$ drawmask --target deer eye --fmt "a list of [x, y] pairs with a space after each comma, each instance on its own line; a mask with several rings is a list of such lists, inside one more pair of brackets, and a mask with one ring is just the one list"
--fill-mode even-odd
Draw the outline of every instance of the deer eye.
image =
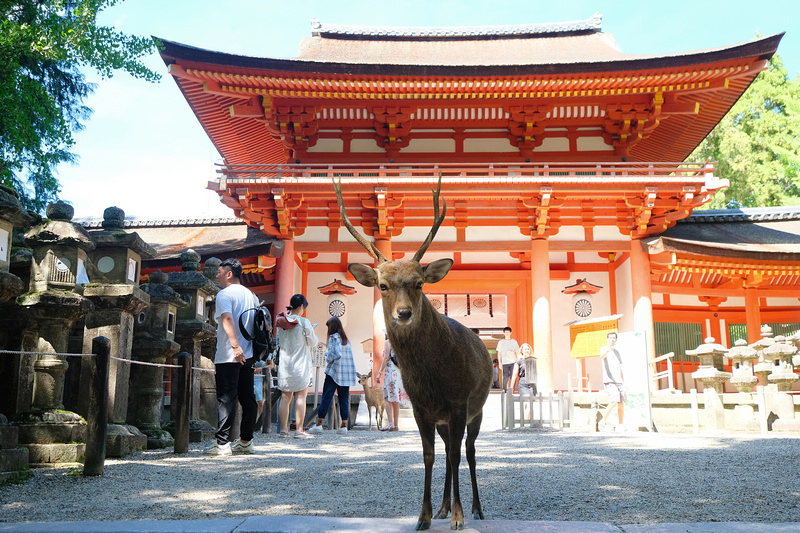
[[385, 284], [381, 284], [380, 283], [379, 288], [382, 291], [386, 291], [388, 290], [388, 286]]
[[420, 290], [423, 288], [423, 282], [421, 281], [417, 283], [417, 289]]

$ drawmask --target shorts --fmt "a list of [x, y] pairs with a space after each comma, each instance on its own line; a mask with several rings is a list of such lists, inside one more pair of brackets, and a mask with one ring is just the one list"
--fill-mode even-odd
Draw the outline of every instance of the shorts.
[[604, 383], [604, 387], [608, 395], [609, 399], [609, 403], [621, 403], [625, 402], [627, 397], [625, 392], [624, 385], [620, 383]]
[[257, 402], [263, 401], [263, 379], [254, 379], [254, 388], [255, 398]]

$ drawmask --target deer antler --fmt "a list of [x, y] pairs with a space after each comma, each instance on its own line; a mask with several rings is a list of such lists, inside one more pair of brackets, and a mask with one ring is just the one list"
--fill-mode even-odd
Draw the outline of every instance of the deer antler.
[[437, 188], [434, 192], [433, 190], [434, 218], [434, 223], [427, 237], [412, 259], [414, 261], [419, 263], [427, 249], [432, 242], [438, 230], [445, 218], [446, 208], [446, 200], [442, 198], [442, 210], [440, 216], [439, 209], [439, 195], [441, 187], [442, 174], [440, 170]]
[[344, 203], [341, 191], [341, 178], [338, 183], [335, 179], [332, 179], [335, 192], [337, 196], [337, 200], [339, 207], [341, 219], [347, 229], [353, 236], [367, 251], [380, 265], [388, 261], [376, 247], [373, 243], [365, 239], [351, 224], [346, 214]]

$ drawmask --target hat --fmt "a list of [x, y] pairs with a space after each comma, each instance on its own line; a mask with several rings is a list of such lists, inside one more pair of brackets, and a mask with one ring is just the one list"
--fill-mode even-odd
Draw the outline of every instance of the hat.
[[298, 308], [302, 306], [304, 307], [308, 307], [308, 302], [305, 297], [301, 294], [296, 294], [291, 297], [290, 302], [290, 306], [287, 308], [290, 310]]

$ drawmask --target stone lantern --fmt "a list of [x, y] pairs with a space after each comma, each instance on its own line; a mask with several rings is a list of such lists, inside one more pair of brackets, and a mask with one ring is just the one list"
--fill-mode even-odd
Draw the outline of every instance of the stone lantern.
[[[111, 349], [118, 359], [130, 360], [134, 323], [134, 317], [150, 304], [149, 295], [138, 287], [141, 259], [155, 257], [156, 252], [135, 233], [127, 233], [124, 229], [124, 211], [116, 207], [108, 207], [103, 214], [102, 230], [88, 232], [95, 243], [95, 249], [89, 252], [88, 272], [92, 283], [84, 287], [84, 295], [94, 303], [94, 310], [86, 315], [83, 352], [90, 351], [92, 339], [99, 335], [109, 338], [111, 342]], [[112, 424], [122, 425], [126, 423], [131, 364], [111, 359], [109, 371], [109, 396], [108, 421]], [[88, 410], [88, 377], [84, 375], [81, 380], [81, 398], [78, 411], [85, 415]]]
[[760, 339], [751, 345], [758, 353], [758, 359], [754, 367], [754, 373], [759, 376], [761, 385], [766, 385], [768, 382], [767, 377], [772, 371], [772, 362], [764, 358], [764, 349], [774, 344], [772, 328], [767, 325], [762, 325], [761, 330], [761, 339]]
[[753, 361], [758, 357], [758, 353], [754, 348], [750, 347], [744, 339], [738, 339], [728, 353], [728, 357], [732, 363], [732, 377], [730, 381], [739, 391], [738, 404], [734, 409], [735, 429], [745, 431], [756, 431], [760, 428], [755, 416], [754, 402], [751, 394], [759, 379], [753, 374]]
[[[136, 316], [131, 354], [133, 360], [154, 364], [171, 364], [173, 355], [180, 351], [180, 345], [174, 340], [177, 322], [177, 310], [188, 305], [173, 288], [167, 285], [168, 275], [159, 270], [150, 275], [148, 283], [142, 285], [141, 289], [150, 296], [150, 306], [142, 311]], [[131, 398], [128, 411], [128, 420], [146, 435], [148, 449], [168, 447], [174, 442], [172, 436], [161, 427], [161, 414], [164, 396], [163, 383], [164, 368], [141, 365], [132, 365], [130, 382], [131, 386]]]
[[[178, 310], [175, 339], [181, 346], [181, 350], [192, 354], [192, 367], [204, 367], [202, 360], [202, 343], [216, 338], [216, 327], [212, 324], [213, 318], [209, 316], [209, 310], [216, 295], [220, 291], [219, 286], [201, 271], [201, 256], [191, 249], [181, 254], [182, 271], [169, 273], [168, 285], [174, 289], [188, 305]], [[200, 375], [206, 372], [193, 372], [191, 418], [200, 418]], [[216, 424], [216, 416], [213, 422]]]
[[25, 284], [20, 278], [8, 271], [11, 260], [11, 252], [12, 236], [14, 227], [26, 227], [30, 225], [32, 220], [23, 210], [15, 191], [0, 184], [0, 304], [21, 294], [25, 289]]
[[[19, 441], [29, 448], [31, 463], [77, 462], [82, 458], [85, 447], [78, 442], [85, 440], [86, 424], [78, 414], [63, 410], [65, 375], [68, 365], [64, 356], [58, 354], [66, 352], [70, 327], [94, 307], [91, 301], [83, 296], [83, 285], [89, 282], [86, 271], [87, 253], [94, 249], [94, 243], [82, 227], [71, 222], [74, 212], [72, 207], [62, 202], [57, 202], [46, 207], [46, 219], [26, 232], [25, 243], [30, 249], [30, 279], [28, 291], [17, 298], [18, 337], [21, 350], [44, 352], [33, 357], [32, 400], [28, 407], [34, 409], [27, 415], [18, 419]], [[27, 365], [20, 365], [18, 379], [25, 382], [30, 376]], [[17, 393], [15, 397], [17, 409], [25, 407], [24, 399]]]
[[797, 348], [792, 344], [788, 342], [784, 336], [777, 336], [774, 343], [770, 346], [765, 347], [763, 351], [764, 363], [770, 362], [772, 365], [772, 371], [767, 377], [768, 384], [776, 384], [779, 391], [791, 391], [793, 383], [800, 378], [794, 371], [792, 360], [793, 355], [797, 352]]
[[714, 337], [708, 337], [696, 350], [686, 350], [686, 355], [699, 357], [700, 363], [698, 370], [692, 373], [692, 377], [704, 384], [705, 409], [709, 427], [716, 430], [724, 429], [725, 425], [724, 416], [724, 409], [720, 395], [723, 393], [723, 384], [732, 378], [732, 373], [724, 371], [723, 359], [728, 350], [723, 346], [716, 343]]
[[795, 411], [793, 398], [791, 394], [793, 384], [800, 378], [794, 371], [792, 359], [797, 352], [797, 348], [786, 340], [785, 336], [776, 336], [772, 345], [765, 347], [763, 351], [764, 364], [772, 364], [772, 371], [767, 377], [766, 395], [768, 412], [776, 414], [778, 419], [773, 421], [771, 429], [775, 431], [795, 431], [800, 430], [800, 421], [795, 420]]

